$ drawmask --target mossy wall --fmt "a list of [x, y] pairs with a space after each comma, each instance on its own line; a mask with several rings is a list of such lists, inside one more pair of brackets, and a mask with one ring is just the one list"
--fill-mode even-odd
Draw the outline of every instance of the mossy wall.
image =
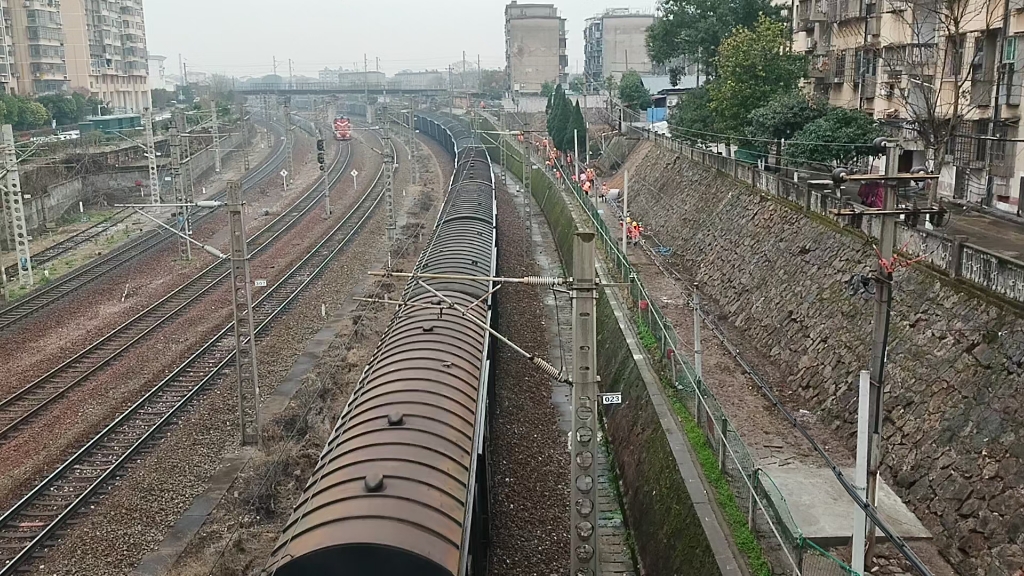
[[[597, 310], [598, 340], [598, 363], [602, 392], [622, 392], [622, 404], [610, 409], [603, 409], [609, 441], [615, 455], [628, 520], [642, 565], [647, 573], [661, 575], [695, 574], [705, 576], [720, 575], [718, 565], [691, 500], [643, 378], [616, 318], [611, 301], [602, 293]], [[577, 228], [568, 205], [542, 169], [534, 169], [531, 176], [533, 197], [540, 206], [555, 238], [564, 269], [572, 270], [572, 243]], [[522, 162], [510, 145], [506, 151], [506, 167], [516, 174], [522, 174]], [[499, 162], [501, 156], [497, 146], [488, 146], [492, 159]], [[482, 128], [493, 131], [495, 127], [485, 120]]]

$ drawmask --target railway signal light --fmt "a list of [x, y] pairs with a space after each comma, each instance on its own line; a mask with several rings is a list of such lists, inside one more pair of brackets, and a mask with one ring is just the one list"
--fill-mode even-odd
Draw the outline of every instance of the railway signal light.
[[324, 152], [325, 150], [325, 141], [322, 139], [318, 139], [316, 145], [318, 151], [320, 152]]

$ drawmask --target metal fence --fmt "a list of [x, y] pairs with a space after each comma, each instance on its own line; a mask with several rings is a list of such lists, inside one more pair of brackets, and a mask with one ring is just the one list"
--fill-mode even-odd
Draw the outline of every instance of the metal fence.
[[[680, 340], [671, 323], [658, 308], [618, 245], [617, 236], [608, 228], [595, 205], [563, 172], [544, 170], [545, 175], [561, 190], [571, 193], [592, 222], [608, 264], [619, 282], [629, 284], [625, 290], [642, 342], [653, 357], [663, 364], [666, 390], [675, 405], [685, 408], [686, 415], [679, 414], [684, 425], [696, 426], [702, 434], [706, 449], [715, 454], [715, 466], [725, 476], [736, 505], [746, 517], [747, 528], [754, 534], [766, 535], [758, 542], [770, 558], [781, 559], [783, 565], [773, 567], [772, 572], [811, 576], [846, 576], [857, 574], [845, 564], [804, 538], [790, 513], [788, 504], [768, 473], [758, 467], [757, 461], [740, 437], [706, 383], [697, 377], [692, 365], [677, 352]], [[517, 142], [503, 137], [509, 159], [521, 165], [523, 156], [529, 155], [533, 164], [543, 166], [544, 162], [538, 159]], [[700, 313], [704, 322], [713, 322], [712, 318]], [[716, 325], [709, 324], [715, 330], [721, 329]]]
[[[937, 270], [951, 277], [965, 280], [1014, 302], [1024, 303], [1024, 262], [991, 251], [969, 243], [966, 236], [951, 236], [921, 227], [911, 227], [901, 221], [897, 229], [897, 245], [906, 256], [923, 257]], [[657, 145], [729, 175], [760, 191], [789, 201], [806, 211], [835, 219], [830, 210], [846, 207], [864, 207], [827, 190], [813, 190], [806, 184], [781, 177], [777, 174], [760, 169], [755, 165], [710, 151], [689, 146], [683, 142], [644, 127], [640, 116], [632, 116], [633, 122], [626, 122], [626, 129], [642, 139], [651, 140]], [[875, 239], [880, 236], [881, 218], [866, 216], [860, 220], [859, 230]], [[613, 115], [609, 115], [610, 121], [617, 122]]]

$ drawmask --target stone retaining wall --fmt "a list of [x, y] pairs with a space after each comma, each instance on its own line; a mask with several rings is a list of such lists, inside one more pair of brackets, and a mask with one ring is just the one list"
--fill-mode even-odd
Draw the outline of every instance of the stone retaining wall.
[[[1024, 565], [1024, 392], [1024, 321], [1019, 310], [961, 280], [951, 279], [920, 264], [896, 274], [886, 386], [883, 475], [935, 536], [941, 551], [964, 574], [1012, 574]], [[823, 413], [853, 442], [857, 399], [856, 375], [868, 366], [874, 301], [847, 295], [845, 283], [852, 273], [869, 273], [876, 258], [872, 245], [860, 234], [838, 228], [835, 223], [777, 198], [758, 194], [752, 186], [660, 147], [653, 147], [631, 175], [630, 209], [660, 241], [675, 248], [720, 313], [781, 368], [785, 382], [772, 382], [796, 406]]]

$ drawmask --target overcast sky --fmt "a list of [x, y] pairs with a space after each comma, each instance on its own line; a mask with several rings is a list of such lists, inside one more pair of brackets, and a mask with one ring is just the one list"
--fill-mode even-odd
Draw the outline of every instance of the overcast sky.
[[[167, 73], [177, 72], [179, 52], [191, 69], [242, 76], [270, 74], [274, 55], [280, 63], [277, 73], [287, 75], [287, 59], [293, 59], [295, 73], [313, 76], [324, 67], [361, 67], [364, 52], [369, 56], [371, 71], [378, 56], [383, 70], [391, 74], [403, 69], [439, 69], [460, 60], [465, 50], [468, 60], [475, 61], [479, 53], [484, 68], [504, 68], [504, 0], [144, 0], [149, 53], [167, 56]], [[562, 0], [555, 3], [566, 23], [571, 74], [583, 69], [583, 20], [609, 7], [653, 9], [655, 0], [643, 0], [633, 3], [610, 0]]]

